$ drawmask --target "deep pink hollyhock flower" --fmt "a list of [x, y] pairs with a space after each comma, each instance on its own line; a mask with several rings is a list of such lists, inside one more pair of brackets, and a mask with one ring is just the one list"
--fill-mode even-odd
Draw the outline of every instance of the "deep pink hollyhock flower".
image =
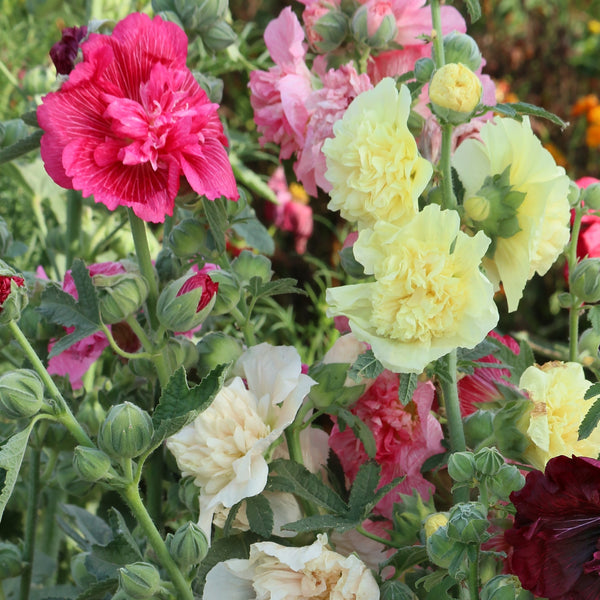
[[304, 145], [304, 130], [309, 116], [305, 103], [312, 90], [310, 72], [305, 63], [306, 47], [303, 30], [297, 18], [290, 7], [286, 7], [277, 18], [270, 22], [265, 30], [264, 39], [275, 66], [266, 71], [254, 71], [250, 73], [249, 85], [251, 92], [250, 101], [254, 111], [256, 126], [262, 136], [259, 140], [261, 144], [272, 142], [280, 146], [280, 158], [286, 159]]
[[[99, 331], [74, 344], [62, 353], [49, 359], [48, 364], [48, 372], [54, 375], [67, 376], [74, 390], [80, 389], [83, 385], [82, 379], [92, 365], [99, 359], [103, 352], [110, 344], [103, 332]], [[107, 262], [89, 265], [90, 277], [99, 274], [110, 276], [125, 272], [125, 268], [121, 264], [112, 262]], [[63, 284], [63, 290], [77, 299], [78, 293], [71, 272], [67, 270]], [[67, 334], [72, 332], [74, 328], [70, 327], [65, 329]], [[48, 346], [48, 350], [51, 350], [55, 342], [51, 341]]]
[[53, 45], [49, 54], [54, 64], [58, 74], [67, 75], [73, 70], [81, 41], [86, 37], [88, 30], [86, 26], [79, 27], [65, 28], [62, 31], [62, 36], [61, 40]]
[[533, 471], [527, 475], [524, 488], [511, 494], [510, 498], [517, 511], [513, 528], [505, 532], [505, 539], [514, 548], [509, 567], [510, 571], [518, 576], [524, 588], [549, 600], [597, 600], [600, 596], [600, 461], [591, 458], [558, 456], [547, 463], [545, 472]]
[[81, 190], [84, 196], [94, 195], [95, 201], [103, 203], [112, 211], [121, 205], [131, 207], [136, 215], [145, 221], [164, 222], [165, 216], [172, 214], [182, 175], [196, 192], [213, 200], [221, 196], [238, 199], [235, 181], [225, 148], [227, 141], [217, 114], [217, 105], [210, 102], [186, 65], [187, 39], [183, 31], [175, 24], [135, 12], [118, 23], [111, 35], [92, 34], [82, 45], [83, 61], [77, 64], [60, 90], [46, 95], [37, 113], [40, 125], [45, 132], [41, 141], [41, 154], [49, 175], [62, 187]]
[[[375, 512], [391, 520], [394, 501], [398, 501], [398, 493], [411, 494], [414, 488], [426, 499], [433, 491], [435, 487], [421, 476], [420, 469], [426, 459], [443, 451], [441, 440], [443, 436], [440, 424], [430, 412], [434, 396], [434, 387], [430, 382], [419, 383], [413, 397], [413, 402], [403, 408], [398, 399], [399, 376], [386, 370], [375, 381], [351, 409], [371, 430], [376, 442], [376, 460], [382, 467], [380, 486], [387, 484], [396, 477], [406, 476], [404, 480], [383, 498], [375, 508]], [[342, 433], [336, 423], [333, 428], [329, 440], [329, 445], [338, 456], [349, 480], [353, 481], [361, 464], [368, 460], [362, 444], [348, 427]]]
[[217, 293], [219, 285], [217, 282], [213, 282], [209, 275], [204, 272], [198, 272], [187, 279], [182, 286], [176, 295], [177, 297], [190, 292], [198, 288], [202, 288], [202, 294], [200, 298], [196, 309], [196, 313], [199, 312], [209, 304], [215, 294]]
[[[473, 374], [462, 377], [458, 382], [458, 393], [461, 413], [464, 418], [478, 410], [478, 404], [500, 399], [502, 396], [495, 385], [495, 382], [509, 386], [510, 369], [484, 368], [475, 368]], [[500, 341], [512, 351], [517, 354], [519, 353], [519, 344], [509, 335], [501, 336], [493, 331], [488, 335]], [[475, 362], [498, 364], [502, 362], [493, 355], [488, 355]]]
[[3, 310], [2, 305], [7, 299], [11, 292], [11, 281], [14, 281], [18, 287], [24, 287], [24, 278], [17, 276], [4, 276], [0, 275], [0, 313]]

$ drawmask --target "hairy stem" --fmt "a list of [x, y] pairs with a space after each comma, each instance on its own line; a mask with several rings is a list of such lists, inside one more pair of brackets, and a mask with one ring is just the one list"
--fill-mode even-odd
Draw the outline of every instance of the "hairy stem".
[[[581, 301], [573, 295], [571, 305], [569, 309], [569, 361], [576, 361], [578, 356], [579, 318], [581, 307]], [[572, 273], [577, 264], [577, 244], [583, 215], [586, 211], [580, 202], [575, 209], [575, 216], [572, 228], [571, 238], [567, 252], [567, 258], [569, 273]]]
[[80, 192], [73, 190], [68, 190], [67, 195], [67, 219], [66, 260], [66, 268], [69, 269], [74, 258], [80, 254], [79, 248], [81, 239], [82, 196]]

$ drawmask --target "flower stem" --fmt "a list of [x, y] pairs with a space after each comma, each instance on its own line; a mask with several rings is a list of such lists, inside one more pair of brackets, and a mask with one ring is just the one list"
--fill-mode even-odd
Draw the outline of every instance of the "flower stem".
[[469, 567], [468, 584], [469, 590], [470, 600], [479, 600], [479, 550], [478, 548], [475, 560], [470, 563]]
[[155, 526], [140, 496], [136, 480], [121, 492], [124, 498], [155, 552], [158, 559], [169, 575], [178, 593], [177, 597], [181, 600], [194, 600], [194, 596], [188, 583], [171, 556], [159, 532]]
[[109, 344], [116, 354], [120, 356], [129, 360], [132, 360], [141, 358], [152, 359], [151, 353], [143, 352], [131, 353], [123, 350], [119, 347], [116, 341], [112, 335], [111, 331], [105, 324], [101, 323], [101, 328], [108, 340]]
[[67, 193], [67, 225], [66, 269], [70, 268], [74, 257], [80, 254], [79, 249], [81, 237], [82, 198], [80, 192], [70, 189]]
[[442, 174], [442, 188], [443, 208], [456, 210], [457, 206], [457, 202], [452, 187], [451, 161], [452, 141], [452, 132], [453, 126], [448, 123], [442, 125], [442, 141], [441, 150], [440, 167]]
[[433, 24], [433, 55], [435, 64], [438, 69], [445, 64], [445, 56], [443, 44], [443, 39], [441, 23], [441, 13], [440, 0], [431, 0], [432, 26]]
[[56, 418], [73, 436], [79, 444], [90, 447], [95, 447], [95, 446], [85, 431], [73, 415], [67, 403], [33, 348], [15, 321], [10, 321], [8, 325], [13, 336], [19, 344], [35, 370], [42, 380], [47, 390], [52, 398], [56, 403]]
[[[577, 360], [578, 350], [578, 340], [579, 318], [581, 307], [581, 301], [573, 295], [571, 305], [569, 309], [569, 361], [573, 362]], [[575, 208], [575, 215], [571, 233], [571, 238], [567, 253], [567, 261], [570, 275], [577, 265], [577, 245], [581, 226], [582, 218], [586, 210], [580, 203]]]

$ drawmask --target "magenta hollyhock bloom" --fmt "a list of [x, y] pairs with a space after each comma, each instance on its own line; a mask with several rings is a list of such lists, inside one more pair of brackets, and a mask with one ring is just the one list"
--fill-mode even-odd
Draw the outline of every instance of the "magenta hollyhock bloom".
[[11, 282], [14, 281], [18, 287], [24, 287], [24, 278], [17, 276], [4, 276], [0, 275], [0, 313], [3, 310], [2, 305], [7, 299], [11, 292]]
[[[419, 383], [413, 397], [413, 401], [404, 408], [398, 400], [399, 376], [386, 370], [375, 381], [350, 410], [372, 430], [376, 443], [376, 461], [382, 467], [380, 487], [400, 476], [405, 476], [404, 480], [384, 497], [376, 506], [375, 512], [387, 518], [392, 519], [393, 504], [399, 500], [398, 493], [411, 494], [414, 489], [426, 500], [434, 490], [433, 484], [424, 479], [420, 472], [421, 467], [427, 458], [444, 451], [441, 442], [443, 436], [441, 426], [431, 412], [434, 395], [434, 388], [431, 382]], [[346, 476], [353, 482], [360, 467], [368, 458], [363, 446], [348, 426], [342, 433], [336, 423], [333, 428], [329, 440], [329, 445], [339, 458]]]
[[62, 36], [61, 40], [53, 45], [49, 54], [54, 64], [58, 74], [67, 75], [73, 70], [80, 45], [80, 44], [87, 34], [88, 30], [86, 26], [79, 27], [65, 28], [62, 31]]
[[176, 295], [177, 297], [190, 292], [198, 288], [202, 288], [202, 293], [196, 309], [196, 314], [208, 305], [218, 290], [219, 284], [213, 281], [207, 273], [201, 271], [193, 275], [186, 280]]
[[525, 486], [519, 491], [511, 494], [510, 498], [517, 511], [513, 528], [505, 532], [505, 539], [514, 548], [509, 567], [510, 571], [518, 576], [524, 588], [538, 596], [553, 600], [598, 600], [600, 596], [600, 461], [591, 458], [558, 456], [550, 460], [546, 465], [545, 472], [533, 471], [527, 475]]
[[118, 23], [111, 36], [92, 33], [82, 45], [83, 61], [77, 64], [59, 91], [47, 94], [37, 112], [39, 122], [44, 132], [41, 142], [41, 153], [47, 172], [62, 187], [81, 190], [85, 197], [92, 195], [111, 210], [121, 206], [131, 207], [136, 215], [146, 221], [161, 222], [172, 214], [182, 175], [197, 193], [213, 200], [222, 196], [235, 200], [239, 196], [225, 148], [227, 141], [217, 114], [218, 105], [211, 103], [186, 65], [187, 39], [183, 31], [173, 23], [135, 12]]

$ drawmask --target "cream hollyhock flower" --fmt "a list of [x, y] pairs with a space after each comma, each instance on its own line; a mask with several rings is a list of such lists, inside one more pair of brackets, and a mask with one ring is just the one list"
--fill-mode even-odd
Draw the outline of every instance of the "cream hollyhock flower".
[[361, 232], [354, 246], [355, 257], [364, 266], [366, 274], [374, 274], [374, 282], [339, 287], [327, 290], [328, 314], [332, 316], [343, 315], [348, 316], [351, 329], [359, 340], [369, 343], [379, 361], [392, 372], [421, 372], [428, 363], [459, 347], [473, 348], [497, 325], [498, 313], [493, 297], [492, 285], [479, 270], [479, 264], [489, 245], [489, 240], [481, 231], [472, 237], [461, 231], [458, 213], [454, 211], [441, 211], [438, 205], [426, 206], [410, 223], [400, 227], [383, 222]]
[[287, 547], [271, 542], [255, 543], [250, 548], [249, 559], [232, 559], [219, 563], [208, 573], [202, 600], [252, 600], [378, 600], [380, 596], [379, 588], [371, 572], [356, 555], [345, 557], [329, 549], [326, 535], [319, 535], [315, 543], [305, 547]]
[[[483, 125], [480, 132], [481, 141], [470, 139], [463, 142], [455, 152], [452, 162], [465, 189], [464, 204], [467, 215], [473, 218], [473, 230], [483, 230], [492, 240], [492, 246], [483, 262], [488, 277], [497, 287], [502, 281], [510, 312], [516, 309], [526, 283], [536, 273], [543, 275], [555, 261], [570, 238], [568, 198], [569, 180], [562, 167], [558, 167], [552, 157], [532, 131], [529, 120], [525, 117], [521, 123], [507, 118], [497, 118]], [[504, 178], [508, 180], [503, 193], [512, 193], [512, 202], [501, 204], [506, 195], [487, 193], [481, 188], [493, 178], [500, 176], [508, 170]], [[514, 217], [513, 221], [506, 220], [504, 232], [497, 217]]]
[[584, 396], [591, 384], [585, 377], [582, 365], [578, 363], [553, 361], [540, 366], [534, 365], [524, 370], [518, 386], [526, 391], [534, 405], [530, 415], [527, 433], [530, 443], [524, 454], [531, 465], [540, 470], [544, 470], [546, 464], [550, 459], [560, 455], [569, 456], [573, 455], [597, 458], [600, 447], [600, 427], [596, 427], [590, 436], [583, 440], [578, 440], [578, 430], [581, 423], [591, 405], [591, 401], [584, 400]]
[[332, 210], [338, 210], [345, 219], [358, 222], [359, 228], [372, 226], [379, 220], [402, 224], [411, 219], [418, 211], [418, 198], [430, 180], [433, 166], [425, 159], [419, 156], [415, 140], [407, 126], [411, 100], [409, 89], [403, 85], [399, 92], [393, 79], [385, 78], [374, 88], [358, 95], [349, 106], [341, 120], [337, 121], [333, 127], [334, 137], [326, 140], [323, 146], [327, 164], [326, 178], [332, 186], [328, 208]]
[[256, 495], [263, 491], [267, 481], [268, 467], [264, 455], [272, 443], [280, 437], [287, 426], [293, 421], [302, 402], [314, 382], [310, 377], [301, 373], [301, 359], [293, 347], [274, 346], [264, 343], [249, 348], [236, 362], [235, 371], [238, 375], [220, 390], [210, 406], [193, 421], [167, 440], [167, 446], [174, 456], [183, 476], [192, 476], [200, 489], [200, 525], [208, 535], [213, 515], [220, 507], [230, 508], [244, 498]]

